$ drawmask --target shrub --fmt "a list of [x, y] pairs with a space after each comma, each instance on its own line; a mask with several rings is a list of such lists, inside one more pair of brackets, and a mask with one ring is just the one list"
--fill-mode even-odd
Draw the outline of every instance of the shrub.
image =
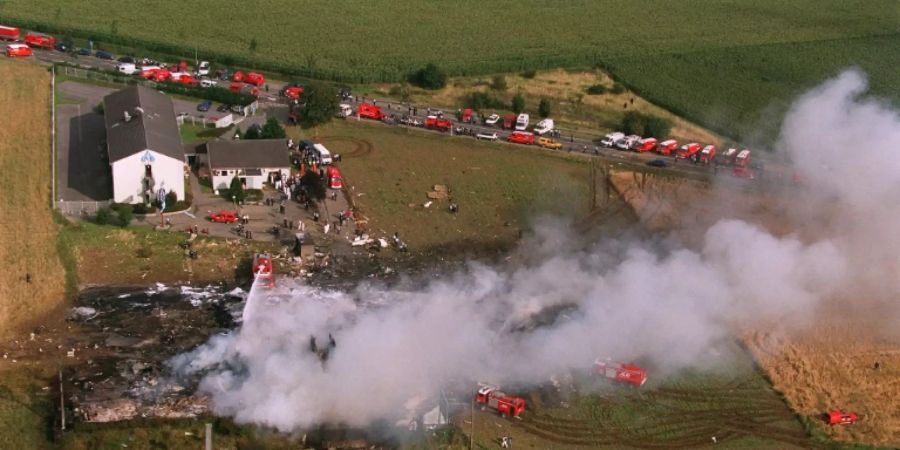
[[529, 71], [522, 72], [520, 75], [522, 78], [529, 79], [533, 79], [536, 75], [536, 71], [534, 70], [527, 70]]
[[507, 106], [504, 101], [490, 94], [483, 92], [476, 91], [470, 93], [463, 97], [463, 102], [472, 108], [479, 111], [486, 109], [505, 109]]
[[133, 205], [132, 210], [133, 214], [147, 214], [149, 211], [147, 207], [144, 203], [140, 203]]
[[445, 73], [433, 63], [429, 63], [423, 68], [413, 74], [410, 80], [412, 83], [426, 89], [433, 90], [441, 89], [446, 85], [447, 77]]
[[550, 116], [552, 112], [552, 105], [550, 101], [546, 98], [542, 98], [539, 103], [538, 109], [538, 113], [540, 117], [545, 118]]
[[511, 104], [511, 110], [517, 114], [521, 113], [525, 108], [525, 100], [521, 93], [517, 93], [513, 98]]
[[109, 208], [104, 207], [99, 209], [95, 215], [93, 220], [96, 224], [103, 225], [109, 224], [113, 218], [113, 214]]
[[629, 111], [623, 117], [621, 127], [622, 131], [627, 134], [633, 134], [643, 136], [651, 136], [660, 139], [666, 139], [671, 129], [671, 122], [666, 119], [633, 111]]
[[614, 83], [610, 91], [613, 94], [620, 94], [625, 92], [625, 87], [621, 84], [617, 82], [615, 83]]
[[586, 90], [587, 94], [592, 95], [600, 95], [604, 94], [608, 91], [607, 87], [601, 84], [590, 85]]
[[491, 89], [502, 92], [507, 90], [508, 86], [507, 81], [505, 76], [501, 75], [495, 75], [492, 80], [491, 85]]
[[121, 227], [125, 227], [129, 225], [133, 219], [133, 214], [132, 205], [128, 204], [114, 204], [113, 209], [116, 213], [116, 217], [113, 223]]

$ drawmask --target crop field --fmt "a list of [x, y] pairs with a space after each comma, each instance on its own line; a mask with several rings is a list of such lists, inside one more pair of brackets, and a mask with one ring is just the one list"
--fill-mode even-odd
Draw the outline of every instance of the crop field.
[[299, 4], [285, 0], [261, 0], [252, 3], [224, 0], [211, 9], [207, 2], [163, 0], [150, 5], [68, 0], [6, 0], [0, 7], [0, 20], [100, 42], [181, 55], [193, 59], [195, 53], [216, 63], [242, 65], [291, 74], [351, 82], [399, 81], [429, 61], [437, 62], [451, 75], [473, 75], [561, 67], [603, 67], [650, 100], [728, 136], [751, 140], [766, 133], [791, 95], [852, 64], [870, 71], [875, 92], [897, 99], [900, 77], [892, 68], [900, 62], [900, 10], [893, 1], [789, 0], [785, 1], [687, 0], [676, 2], [657, 0], [579, 0], [549, 4], [537, 1], [456, 2], [414, 1], [337, 3], [324, 0], [312, 0]]
[[50, 75], [44, 68], [19, 62], [0, 61], [0, 77], [7, 81], [0, 90], [0, 111], [4, 118], [4, 125], [0, 130], [0, 169], [4, 175], [0, 187], [0, 261], [6, 269], [0, 272], [0, 335], [6, 335], [32, 323], [61, 304], [65, 298], [63, 269], [58, 257], [56, 245], [56, 227], [50, 213], [51, 183], [50, 150]]

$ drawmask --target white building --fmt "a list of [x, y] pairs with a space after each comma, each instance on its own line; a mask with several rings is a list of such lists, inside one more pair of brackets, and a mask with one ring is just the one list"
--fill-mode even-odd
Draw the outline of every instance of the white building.
[[112, 173], [114, 202], [123, 203], [148, 203], [158, 198], [161, 188], [165, 193], [175, 192], [179, 200], [185, 199], [185, 187], [184, 153], [171, 99], [162, 93], [142, 86], [133, 86], [108, 95], [103, 100], [107, 138], [107, 149]]
[[273, 183], [277, 180], [286, 180], [290, 175], [290, 162], [286, 139], [261, 139], [259, 140], [216, 140], [207, 142], [207, 159], [213, 189], [219, 190], [228, 189], [234, 177], [238, 176], [246, 189], [261, 189], [264, 183]]

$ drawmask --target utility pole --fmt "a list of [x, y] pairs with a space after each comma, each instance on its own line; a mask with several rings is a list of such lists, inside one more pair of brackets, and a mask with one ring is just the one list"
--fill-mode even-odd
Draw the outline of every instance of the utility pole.
[[470, 398], [471, 410], [471, 425], [470, 436], [469, 449], [471, 450], [473, 449], [473, 445], [475, 428], [474, 401], [475, 396], [473, 394]]
[[212, 439], [212, 424], [210, 423], [206, 423], [205, 426], [205, 450], [213, 450]]
[[60, 403], [61, 425], [61, 430], [64, 431], [66, 430], [66, 424], [64, 396], [63, 380], [62, 375], [61, 368], [58, 372], [59, 377], [60, 397]]

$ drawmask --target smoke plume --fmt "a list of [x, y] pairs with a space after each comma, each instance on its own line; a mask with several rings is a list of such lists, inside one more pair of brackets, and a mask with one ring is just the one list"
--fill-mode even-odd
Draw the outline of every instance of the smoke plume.
[[[873, 281], [867, 271], [878, 264], [877, 275], [896, 273], [899, 241], [888, 234], [900, 225], [899, 196], [893, 192], [900, 184], [900, 161], [888, 156], [900, 146], [900, 118], [883, 102], [863, 97], [867, 86], [862, 74], [850, 70], [800, 98], [785, 118], [779, 149], [789, 155], [804, 177], [804, 197], [834, 213], [813, 240], [773, 235], [757, 225], [726, 219], [709, 228], [699, 249], [630, 240], [586, 243], [557, 221], [540, 221], [521, 247], [529, 257], [510, 268], [474, 264], [414, 289], [391, 288], [365, 283], [350, 292], [328, 291], [286, 280], [273, 290], [255, 289], [250, 293], [244, 326], [229, 335], [216, 337], [191, 353], [177, 356], [171, 363], [180, 374], [204, 373], [200, 388], [212, 395], [216, 412], [236, 419], [291, 430], [329, 422], [363, 427], [375, 420], [399, 418], [410, 398], [434, 396], [442, 389], [471, 389], [477, 380], [508, 386], [544, 383], [551, 375], [573, 371], [585, 372], [597, 356], [647, 363], [653, 377], [700, 364], [718, 342], [731, 337], [737, 327], [764, 321], [797, 324], [823, 301], [861, 280]], [[329, 333], [336, 341], [324, 364], [310, 349], [313, 335], [319, 349], [329, 347]], [[884, 288], [886, 293], [900, 292], [897, 284]]]

